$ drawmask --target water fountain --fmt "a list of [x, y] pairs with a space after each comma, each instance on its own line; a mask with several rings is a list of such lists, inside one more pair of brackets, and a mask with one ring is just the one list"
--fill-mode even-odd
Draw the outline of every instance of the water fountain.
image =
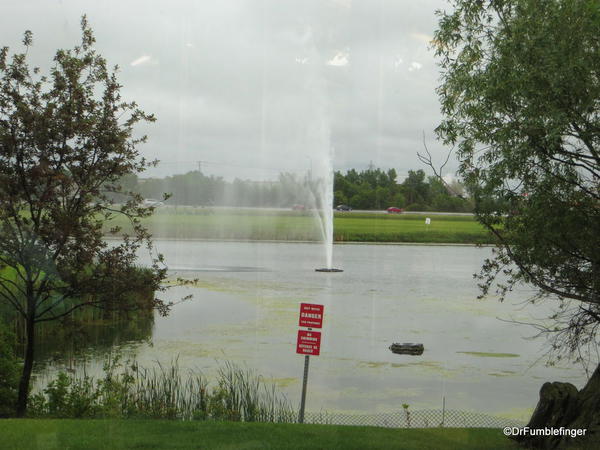
[[328, 156], [325, 160], [326, 172], [321, 188], [318, 192], [318, 208], [316, 210], [319, 221], [325, 252], [326, 267], [314, 269], [318, 272], [343, 272], [343, 269], [333, 268], [333, 182], [332, 151], [330, 151]]
[[[307, 182], [311, 198], [312, 210], [319, 224], [320, 233], [324, 248], [326, 267], [314, 269], [318, 272], [343, 272], [342, 269], [333, 268], [333, 186], [334, 182], [333, 165], [333, 148], [331, 144], [329, 120], [327, 116], [324, 101], [326, 97], [322, 83], [322, 77], [314, 77], [309, 84], [309, 88], [314, 105], [314, 114], [309, 122], [307, 132], [308, 147], [315, 153], [314, 158], [310, 157], [310, 169]], [[312, 76], [316, 75], [314, 68]]]
[[[343, 269], [333, 268], [333, 185], [334, 181], [333, 170], [333, 150], [329, 142], [329, 130], [321, 129], [321, 136], [325, 137], [325, 142], [321, 142], [322, 146], [327, 149], [318, 161], [316, 165], [317, 175], [316, 181], [310, 184], [310, 189], [315, 200], [315, 206], [313, 210], [319, 223], [321, 235], [324, 247], [326, 267], [314, 269], [318, 272], [343, 272]], [[321, 125], [323, 129], [326, 123], [324, 120]]]

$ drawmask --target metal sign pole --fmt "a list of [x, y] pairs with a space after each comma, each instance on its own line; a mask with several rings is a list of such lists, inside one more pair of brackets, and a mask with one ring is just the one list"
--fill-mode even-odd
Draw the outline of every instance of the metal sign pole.
[[309, 366], [309, 355], [305, 355], [304, 372], [303, 377], [303, 381], [301, 401], [298, 423], [304, 423], [305, 402], [306, 398], [307, 383]]
[[309, 355], [319, 356], [320, 352], [321, 331], [312, 331], [312, 328], [322, 328], [322, 323], [324, 306], [317, 304], [300, 303], [300, 313], [298, 326], [307, 328], [309, 330], [298, 330], [296, 348], [296, 353], [305, 355], [302, 391], [300, 409], [298, 419], [298, 423], [304, 423], [306, 396], [309, 366]]

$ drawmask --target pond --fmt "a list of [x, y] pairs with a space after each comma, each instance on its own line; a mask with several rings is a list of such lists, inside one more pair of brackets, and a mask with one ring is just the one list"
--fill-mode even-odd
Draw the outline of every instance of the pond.
[[[318, 273], [313, 270], [324, 265], [322, 245], [305, 243], [224, 242], [160, 240], [155, 244], [168, 263], [171, 277], [199, 278], [196, 287], [171, 287], [164, 296], [175, 301], [191, 293], [194, 298], [176, 305], [168, 317], [156, 317], [150, 340], [120, 342], [118, 346], [126, 355], [135, 357], [143, 366], [157, 361], [168, 363], [177, 357], [181, 367], [199, 369], [210, 376], [222, 361], [237, 362], [276, 382], [294, 405], [299, 404], [304, 357], [295, 353], [299, 302], [320, 303], [325, 307], [320, 356], [311, 357], [306, 410], [372, 413], [398, 411], [404, 402], [414, 409], [441, 409], [445, 397], [446, 408], [477, 411], [525, 420], [537, 401], [539, 389], [544, 381], [570, 381], [581, 387], [585, 380], [580, 367], [545, 367], [547, 345], [543, 339], [528, 339], [536, 333], [532, 327], [511, 322], [528, 322], [543, 316], [545, 305], [530, 306], [525, 301], [532, 292], [522, 288], [503, 303], [492, 297], [477, 301], [478, 290], [472, 276], [492, 249], [466, 246], [366, 245], [335, 245], [334, 266], [345, 270], [340, 273]], [[425, 351], [421, 356], [396, 355], [387, 348], [394, 342], [424, 343]], [[92, 372], [101, 366], [100, 352], [88, 354], [87, 370]], [[50, 375], [57, 367], [50, 366], [44, 374]]]

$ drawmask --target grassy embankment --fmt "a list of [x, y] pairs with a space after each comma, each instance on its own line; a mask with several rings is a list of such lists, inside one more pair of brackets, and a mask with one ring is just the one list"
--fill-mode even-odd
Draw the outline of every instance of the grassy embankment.
[[[317, 221], [310, 213], [289, 211], [249, 210], [232, 210], [184, 207], [157, 208], [154, 216], [143, 221], [155, 238], [206, 239], [316, 241], [321, 239]], [[369, 213], [336, 213], [334, 219], [334, 240], [338, 242], [403, 242], [426, 243], [458, 243], [463, 244], [492, 243], [491, 237], [472, 216], [431, 216], [431, 225], [425, 225], [425, 215], [402, 214], [396, 215]], [[121, 218], [112, 222], [127, 228], [126, 222]]]
[[516, 449], [516, 445], [503, 436], [501, 429], [392, 429], [369, 427], [259, 423], [207, 422], [153, 420], [44, 420], [30, 419], [20, 420], [0, 420], [0, 448], [13, 449], [91, 449], [174, 448], [228, 449], [237, 448], [308, 449], [420, 449]]

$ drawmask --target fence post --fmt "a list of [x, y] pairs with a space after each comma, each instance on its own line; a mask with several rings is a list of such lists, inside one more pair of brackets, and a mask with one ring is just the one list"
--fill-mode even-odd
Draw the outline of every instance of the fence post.
[[443, 404], [442, 417], [442, 421], [441, 426], [444, 427], [445, 421], [445, 395], [443, 398]]

